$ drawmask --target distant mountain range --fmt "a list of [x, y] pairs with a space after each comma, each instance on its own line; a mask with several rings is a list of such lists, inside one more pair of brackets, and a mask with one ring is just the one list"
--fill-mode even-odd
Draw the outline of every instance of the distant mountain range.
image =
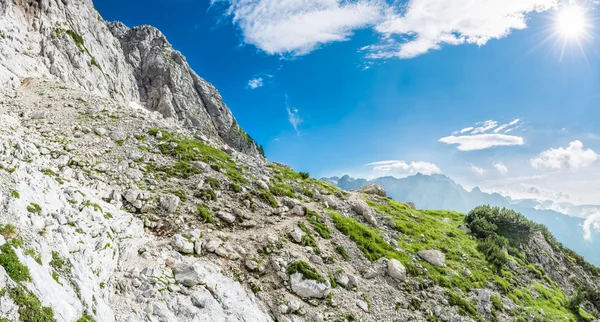
[[400, 179], [388, 176], [370, 180], [353, 178], [347, 175], [340, 177], [323, 178], [344, 190], [354, 190], [369, 184], [377, 184], [383, 187], [391, 198], [398, 201], [415, 203], [418, 208], [427, 209], [447, 209], [467, 213], [476, 206], [487, 205], [509, 208], [521, 213], [533, 221], [546, 225], [556, 238], [566, 246], [579, 253], [596, 266], [600, 266], [600, 233], [592, 229], [591, 240], [585, 240], [583, 227], [585, 214], [590, 211], [600, 211], [600, 206], [594, 205], [576, 205], [569, 203], [558, 203], [546, 200], [524, 199], [514, 199], [495, 193], [486, 193], [476, 187], [468, 191], [447, 176], [438, 174], [430, 175], [419, 174]]

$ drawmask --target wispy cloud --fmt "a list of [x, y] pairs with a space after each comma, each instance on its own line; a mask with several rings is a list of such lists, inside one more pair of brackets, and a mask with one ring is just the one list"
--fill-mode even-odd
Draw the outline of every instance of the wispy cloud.
[[404, 161], [398, 160], [388, 160], [384, 161], [381, 161], [370, 163], [365, 166], [372, 167], [372, 171], [376, 173], [379, 176], [389, 176], [402, 177], [415, 174], [420, 173], [427, 175], [442, 173], [442, 170], [436, 165], [432, 163], [426, 162], [414, 162], [408, 163]]
[[411, 58], [448, 45], [471, 44], [482, 46], [492, 39], [500, 39], [510, 34], [512, 30], [523, 29], [527, 27], [526, 21], [528, 13], [545, 11], [556, 7], [558, 0], [453, 0], [420, 0], [396, 1], [374, 0], [287, 0], [211, 0], [212, 4], [225, 4], [225, 12], [241, 30], [244, 42], [253, 45], [269, 54], [281, 54], [302, 55], [308, 53], [324, 44], [348, 40], [357, 29], [372, 28], [380, 35], [380, 40], [363, 48], [368, 57], [375, 59], [386, 58]]
[[[437, 141], [448, 144], [454, 144], [458, 145], [457, 149], [461, 151], [467, 151], [482, 150], [498, 146], [508, 146], [523, 145], [525, 140], [521, 137], [497, 133], [499, 128], [505, 129], [508, 127], [516, 125], [520, 120], [518, 119], [498, 127], [498, 122], [493, 120], [489, 120], [475, 124], [475, 126], [464, 128], [458, 131], [453, 132], [453, 135], [441, 138]], [[489, 133], [492, 129], [494, 133]]]
[[568, 147], [564, 148], [563, 147], [553, 148], [543, 152], [536, 158], [530, 160], [531, 165], [536, 168], [565, 169], [576, 169], [588, 167], [597, 161], [600, 157], [600, 156], [591, 149], [584, 149], [581, 141], [577, 140], [570, 143]]
[[486, 170], [480, 167], [478, 167], [470, 163], [467, 163], [470, 165], [471, 171], [477, 174], [477, 175], [481, 175], [485, 174]]
[[264, 84], [263, 78], [261, 77], [250, 79], [247, 85], [248, 87], [252, 89], [256, 89], [263, 86]]
[[[506, 129], [519, 123], [520, 121], [520, 119], [516, 119], [510, 122], [511, 123], [504, 124], [498, 127], [492, 132], [497, 133], [498, 133]], [[513, 129], [508, 129], [505, 133], [509, 132], [509, 130], [513, 131], [511, 130]]]
[[295, 131], [299, 134], [299, 125], [304, 122], [303, 121], [301, 117], [299, 115], [299, 111], [297, 108], [293, 108], [287, 107], [288, 119], [288, 120], [293, 127]]
[[507, 175], [508, 171], [508, 168], [502, 163], [504, 162], [497, 162], [493, 164], [493, 165], [499, 173], [503, 175]]

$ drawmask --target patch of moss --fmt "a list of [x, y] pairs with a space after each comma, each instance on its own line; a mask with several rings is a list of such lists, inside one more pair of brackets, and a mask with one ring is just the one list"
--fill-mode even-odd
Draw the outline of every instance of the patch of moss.
[[456, 293], [452, 291], [448, 291], [449, 304], [457, 307], [460, 313], [464, 315], [468, 315], [478, 321], [483, 322], [485, 321], [480, 317], [474, 304], [468, 301]]
[[334, 248], [339, 255], [345, 260], [347, 261], [349, 259], [349, 255], [348, 255], [346, 250], [343, 246], [336, 243], [333, 243]]
[[318, 272], [307, 263], [303, 261], [297, 261], [293, 263], [288, 267], [288, 274], [292, 275], [296, 273], [302, 274], [304, 279], [313, 280], [322, 283], [326, 283], [325, 278], [318, 273]]
[[22, 286], [18, 285], [8, 291], [10, 297], [15, 303], [19, 307], [18, 312], [20, 316], [20, 321], [27, 322], [55, 322], [55, 320], [52, 308], [43, 306], [37, 297], [32, 293], [28, 291]]
[[20, 195], [18, 191], [13, 190], [11, 193], [11, 196], [16, 199], [19, 199], [20, 197]]

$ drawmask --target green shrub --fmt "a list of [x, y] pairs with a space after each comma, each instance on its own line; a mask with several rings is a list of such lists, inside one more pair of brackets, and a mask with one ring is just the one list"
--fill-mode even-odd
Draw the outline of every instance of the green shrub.
[[240, 193], [242, 190], [241, 186], [238, 184], [234, 182], [232, 183], [230, 183], [230, 190], [236, 193]]
[[307, 172], [299, 172], [300, 177], [305, 180], [309, 178], [310, 178], [310, 174]]
[[16, 199], [19, 199], [20, 197], [20, 195], [18, 191], [13, 190], [11, 193], [12, 197]]
[[0, 225], [0, 235], [1, 235], [7, 239], [11, 239], [17, 237], [17, 233], [16, 228], [14, 225], [10, 224], [6, 224], [4, 225]]
[[496, 238], [492, 237], [488, 237], [485, 241], [481, 242], [477, 247], [478, 250], [484, 254], [488, 262], [495, 268], [497, 272], [500, 272], [502, 268], [506, 263], [508, 259], [506, 253], [503, 251]]
[[209, 210], [204, 206], [203, 205], [199, 205], [198, 208], [199, 215], [205, 222], [214, 224], [214, 220], [211, 215]]
[[55, 251], [51, 251], [52, 258], [50, 262], [49, 261], [50, 266], [54, 268], [57, 271], [64, 274], [70, 274], [71, 270], [71, 264], [61, 257], [59, 253]]
[[292, 275], [296, 273], [301, 273], [304, 279], [310, 280], [314, 280], [321, 283], [325, 283], [325, 279], [313, 268], [307, 263], [303, 261], [296, 261], [289, 266], [288, 270], [288, 274]]
[[95, 321], [92, 316], [86, 315], [88, 314], [84, 312], [83, 315], [75, 322], [95, 322]]

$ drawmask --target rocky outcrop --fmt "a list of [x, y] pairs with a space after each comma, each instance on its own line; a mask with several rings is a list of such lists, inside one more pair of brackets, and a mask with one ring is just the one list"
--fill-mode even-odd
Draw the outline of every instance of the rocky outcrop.
[[130, 29], [121, 23], [106, 23], [94, 8], [91, 0], [0, 1], [0, 88], [17, 88], [24, 79], [31, 77], [52, 77], [85, 90], [125, 102], [139, 102], [150, 111], [157, 111], [167, 118], [171, 117], [185, 124], [188, 128], [209, 139], [224, 142], [238, 151], [253, 155], [259, 155], [258, 145], [238, 124], [215, 87], [197, 75], [190, 67], [181, 53], [173, 49], [161, 32], [150, 26], [141, 26]]

